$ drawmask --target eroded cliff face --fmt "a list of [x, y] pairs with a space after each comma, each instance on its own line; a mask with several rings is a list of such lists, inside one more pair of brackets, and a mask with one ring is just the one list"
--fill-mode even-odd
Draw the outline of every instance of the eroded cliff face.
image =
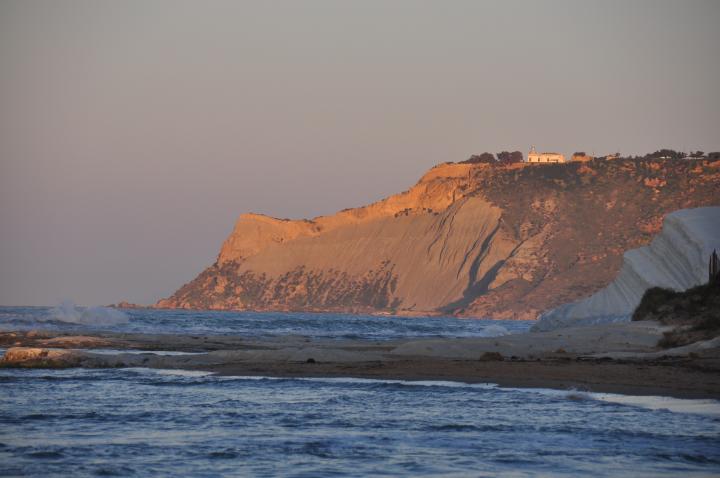
[[379, 219], [421, 211], [430, 213], [444, 210], [450, 205], [463, 197], [473, 167], [468, 164], [444, 164], [435, 167], [425, 174], [416, 185], [407, 191], [387, 198], [367, 206], [345, 210], [331, 216], [323, 216], [310, 220], [284, 220], [256, 214], [241, 214], [232, 233], [223, 244], [218, 259], [218, 263], [237, 262], [254, 255], [272, 244], [281, 244], [301, 237], [315, 237], [338, 228], [366, 223]]
[[609, 285], [591, 296], [576, 302], [565, 304], [542, 315], [541, 320], [533, 326], [535, 331], [546, 331], [564, 327], [593, 324], [619, 320], [628, 320], [640, 303], [645, 292], [654, 286], [679, 292], [704, 284], [708, 281], [707, 263], [711, 253], [720, 249], [720, 207], [703, 207], [676, 211], [666, 216], [661, 233], [653, 238], [649, 245], [625, 252], [622, 266], [618, 274]]
[[720, 163], [703, 160], [597, 160], [585, 163], [499, 166], [482, 164], [444, 164], [431, 169], [413, 188], [373, 204], [310, 220], [282, 220], [254, 214], [242, 214], [214, 264], [167, 299], [159, 301], [157, 307], [186, 308], [370, 312], [415, 315], [437, 313], [499, 318], [534, 318], [541, 312], [591, 294], [609, 283], [618, 271], [623, 251], [646, 244], [659, 229], [665, 214], [681, 208], [720, 204]]

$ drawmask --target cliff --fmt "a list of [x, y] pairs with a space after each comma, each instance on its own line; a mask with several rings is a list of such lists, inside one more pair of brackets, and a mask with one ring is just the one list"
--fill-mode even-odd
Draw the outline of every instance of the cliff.
[[390, 313], [413, 315], [437, 313], [499, 318], [535, 318], [539, 313], [591, 294], [608, 284], [620, 268], [623, 251], [649, 243], [667, 213], [683, 208], [719, 204], [720, 161], [696, 160], [626, 160], [550, 165], [443, 164], [431, 169], [409, 190], [369, 205], [310, 220], [282, 220], [255, 214], [242, 214], [222, 247], [216, 262], [169, 298], [159, 301], [156, 307], [255, 310], [291, 310]]
[[624, 254], [622, 267], [616, 278], [606, 287], [585, 299], [562, 306], [542, 315], [541, 320], [534, 326], [534, 330], [544, 331], [572, 325], [589, 324], [615, 320], [628, 320], [640, 303], [646, 291], [654, 287], [676, 291], [682, 291], [704, 284], [708, 279], [708, 259], [713, 250], [720, 249], [720, 207], [704, 207], [673, 212], [666, 217], [661, 233], [647, 246], [631, 250]]

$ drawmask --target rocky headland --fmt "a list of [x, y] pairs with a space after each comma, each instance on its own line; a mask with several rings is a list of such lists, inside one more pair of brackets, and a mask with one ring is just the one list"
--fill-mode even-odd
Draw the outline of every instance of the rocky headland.
[[255, 214], [242, 214], [221, 249], [216, 262], [168, 298], [159, 301], [155, 306], [163, 308], [355, 312], [407, 315], [435, 314], [512, 319], [535, 319], [540, 314], [596, 293], [611, 283], [621, 269], [624, 252], [648, 244], [659, 231], [666, 215], [679, 209], [720, 204], [720, 162], [716, 159], [673, 159], [653, 158], [602, 160], [543, 165], [517, 164], [445, 163], [429, 170], [413, 188], [370, 205], [308, 220], [283, 220]]
[[[372, 205], [306, 221], [290, 221], [249, 214], [242, 215], [215, 263], [157, 307], [224, 309], [358, 311], [404, 315], [427, 313], [503, 318], [531, 318], [552, 309], [533, 331], [496, 337], [391, 340], [387, 341], [314, 339], [300, 336], [280, 336], [257, 339], [235, 336], [163, 335], [105, 332], [79, 336], [55, 330], [0, 332], [0, 347], [6, 347], [0, 367], [60, 368], [73, 367], [145, 367], [211, 371], [219, 374], [293, 377], [329, 376], [498, 383], [502, 386], [565, 388], [622, 393], [720, 398], [720, 348], [717, 281], [698, 286], [707, 278], [707, 252], [717, 242], [718, 207], [707, 207], [720, 201], [720, 160], [617, 159], [537, 166], [518, 164], [500, 166], [477, 163], [445, 164], [432, 169], [410, 190]], [[634, 320], [615, 323], [592, 323], [596, 319], [620, 311], [628, 316], [635, 310]]]
[[[55, 368], [83, 367], [87, 368], [140, 367], [210, 371], [218, 374], [291, 377], [342, 376], [385, 379], [440, 380], [495, 383], [502, 386], [556, 388], [638, 394], [720, 398], [720, 259], [710, 260], [709, 282], [686, 290], [671, 290], [647, 285], [664, 281], [679, 289], [709, 278], [702, 257], [716, 239], [714, 218], [720, 208], [711, 207], [678, 211], [668, 216], [662, 231], [648, 247], [626, 253], [626, 263], [612, 284], [594, 295], [604, 298], [589, 308], [578, 302], [557, 318], [544, 318], [532, 332], [487, 337], [374, 340], [341, 340], [313, 338], [295, 335], [256, 338], [228, 335], [219, 336], [97, 332], [92, 335], [75, 335], [57, 330], [9, 331], [0, 333], [0, 347], [8, 347], [0, 361], [0, 367]], [[633, 307], [633, 321], [592, 323], [580, 313], [590, 311], [604, 317], [618, 307]]]

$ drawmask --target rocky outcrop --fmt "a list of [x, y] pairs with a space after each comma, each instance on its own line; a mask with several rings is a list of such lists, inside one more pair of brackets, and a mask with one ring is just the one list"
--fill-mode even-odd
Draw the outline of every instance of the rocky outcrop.
[[696, 160], [620, 160], [552, 165], [443, 164], [431, 169], [413, 188], [370, 205], [310, 220], [282, 220], [255, 214], [242, 214], [222, 247], [216, 262], [170, 297], [159, 301], [156, 307], [214, 309], [335, 311], [406, 314], [441, 314], [501, 318], [535, 318], [539, 313], [591, 294], [607, 285], [620, 269], [623, 251], [646, 244], [659, 231], [664, 215], [681, 208], [719, 204], [720, 161]]
[[543, 315], [539, 323], [534, 326], [534, 330], [551, 330], [572, 325], [589, 324], [618, 320], [627, 320], [640, 303], [644, 293], [652, 287], [681, 291], [703, 284], [708, 280], [707, 266], [708, 258], [715, 248], [720, 250], [720, 207], [706, 207], [676, 211], [667, 216], [660, 234], [647, 246], [628, 251], [624, 255], [623, 264], [619, 274], [608, 286], [587, 298], [576, 302], [564, 305]]
[[12, 347], [6, 351], [0, 361], [0, 367], [44, 368], [67, 368], [80, 366], [82, 362], [82, 354], [71, 350], [57, 350], [41, 348], [23, 347]]

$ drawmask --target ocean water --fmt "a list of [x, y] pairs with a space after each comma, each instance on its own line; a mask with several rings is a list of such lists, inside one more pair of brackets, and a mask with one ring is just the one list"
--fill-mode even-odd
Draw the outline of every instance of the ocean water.
[[[249, 377], [222, 377], [202, 372], [126, 368], [50, 370], [0, 369], [0, 476], [208, 476], [516, 476], [710, 476], [720, 474], [720, 402], [535, 389], [506, 389], [496, 385], [341, 378], [285, 379]], [[4, 308], [0, 310], [0, 329], [53, 328], [83, 332], [96, 330], [204, 334], [237, 334], [257, 337], [290, 334], [327, 338], [359, 338], [387, 340], [405, 337], [464, 336], [523, 332], [529, 324], [434, 318], [408, 319], [328, 314], [257, 314], [214, 312], [130, 311], [123, 317], [100, 310], [60, 311], [47, 308]]]
[[501, 389], [490, 385], [471, 385], [448, 382], [415, 382], [344, 379], [279, 379], [215, 376], [203, 373], [144, 369], [8, 370], [0, 370], [0, 474], [4, 476], [294, 476], [298, 477], [375, 476], [710, 476], [720, 472], [720, 419], [717, 402], [636, 398], [628, 403], [613, 401], [614, 397], [558, 391]]
[[301, 335], [313, 338], [386, 340], [428, 337], [464, 337], [491, 336], [528, 331], [533, 321], [502, 321], [452, 318], [448, 317], [404, 317], [317, 313], [296, 313], [164, 310], [140, 309], [115, 310], [103, 308], [83, 309], [68, 303], [59, 307], [0, 307], [0, 330], [17, 330], [42, 329], [71, 331], [80, 333], [98, 331], [170, 334], [208, 335], [239, 335], [244, 337], [259, 338], [283, 335]]

